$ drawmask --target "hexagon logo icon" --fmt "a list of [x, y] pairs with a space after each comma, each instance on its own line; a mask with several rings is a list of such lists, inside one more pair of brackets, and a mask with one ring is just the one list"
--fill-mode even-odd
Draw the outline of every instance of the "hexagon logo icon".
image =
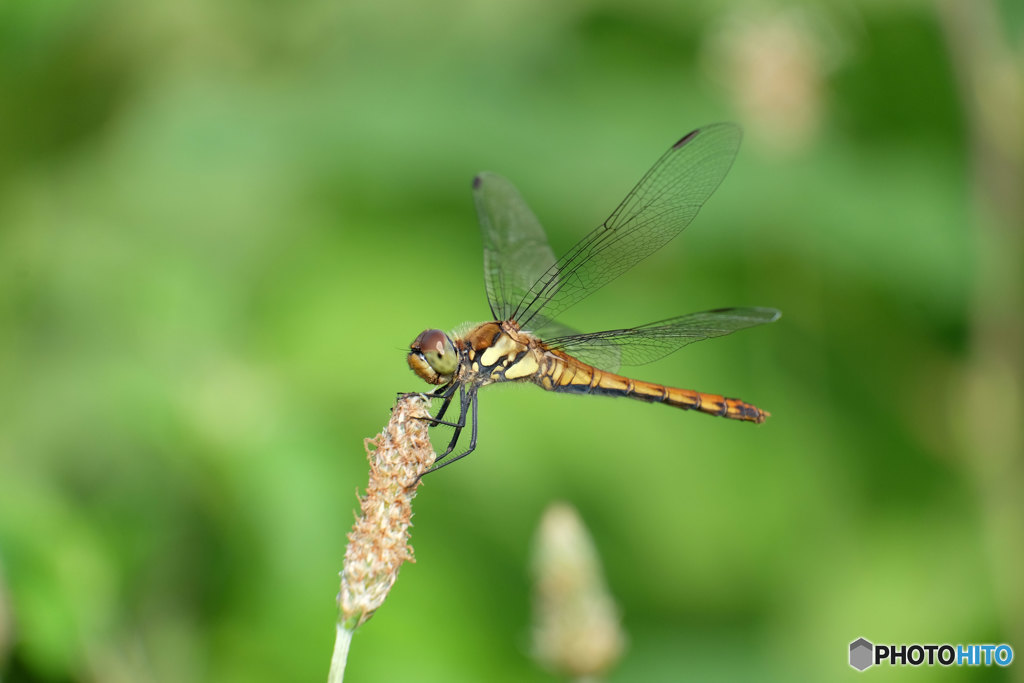
[[849, 644], [849, 665], [860, 672], [873, 665], [873, 644], [864, 638], [859, 638]]

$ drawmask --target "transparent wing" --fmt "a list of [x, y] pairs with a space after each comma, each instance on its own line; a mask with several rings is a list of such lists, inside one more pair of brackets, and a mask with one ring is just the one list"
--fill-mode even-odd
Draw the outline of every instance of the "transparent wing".
[[578, 357], [585, 362], [609, 370], [613, 370], [621, 365], [621, 348], [612, 341], [599, 338], [602, 333], [590, 334], [581, 333], [577, 330], [556, 321], [550, 320], [541, 315], [535, 315], [530, 327], [527, 331], [541, 338], [547, 346], [552, 346], [547, 340], [590, 339], [589, 343], [579, 349], [584, 354]]
[[[742, 132], [734, 124], [720, 123], [695, 130], [678, 141], [655, 163], [607, 220], [546, 269], [532, 282], [510, 312], [501, 309], [500, 319], [515, 319], [526, 328], [539, 313], [551, 319], [617, 277], [660, 248], [687, 227], [727, 173], [738, 150]], [[512, 290], [523, 283], [513, 280], [508, 266], [525, 261], [535, 264], [544, 260], [533, 260], [539, 251], [533, 238], [533, 248], [519, 247], [513, 256], [504, 255], [501, 242], [495, 242], [500, 258], [491, 255], [487, 287], [489, 299], [505, 306], [512, 300]], [[543, 232], [514, 189], [505, 181], [541, 236]], [[529, 223], [519, 215], [523, 212], [517, 208], [504, 210], [524, 225]], [[488, 260], [485, 228], [485, 265]]]
[[616, 371], [620, 365], [640, 365], [657, 360], [692, 342], [726, 335], [738, 330], [775, 321], [782, 315], [776, 309], [752, 307], [720, 309], [691, 314], [632, 328], [557, 337], [543, 340], [548, 347], [561, 350], [585, 362], [605, 370]]
[[555, 264], [555, 258], [542, 227], [517, 190], [506, 178], [492, 173], [481, 173], [473, 180], [474, 198], [483, 237], [485, 287], [490, 308], [495, 320], [510, 319], [516, 307], [524, 298], [532, 285]]

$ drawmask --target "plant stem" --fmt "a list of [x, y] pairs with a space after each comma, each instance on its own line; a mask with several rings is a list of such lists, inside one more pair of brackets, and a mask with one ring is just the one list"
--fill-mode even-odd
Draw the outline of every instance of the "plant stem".
[[344, 675], [350, 643], [351, 643], [352, 631], [346, 628], [338, 621], [336, 629], [336, 640], [329, 673], [328, 683], [342, 683]]

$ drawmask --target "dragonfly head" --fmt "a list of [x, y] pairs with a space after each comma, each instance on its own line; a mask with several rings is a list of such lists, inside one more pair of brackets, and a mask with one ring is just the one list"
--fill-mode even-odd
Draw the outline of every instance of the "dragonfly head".
[[451, 380], [458, 366], [458, 356], [452, 341], [443, 331], [435, 329], [428, 329], [421, 333], [411, 344], [407, 360], [410, 367], [416, 374], [430, 384], [444, 384]]

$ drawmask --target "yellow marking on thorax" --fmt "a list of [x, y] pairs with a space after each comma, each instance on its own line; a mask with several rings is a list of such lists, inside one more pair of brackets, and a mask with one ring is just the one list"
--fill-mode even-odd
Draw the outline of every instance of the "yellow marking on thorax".
[[565, 366], [561, 359], [550, 351], [540, 349], [538, 357], [541, 362], [541, 367], [536, 379], [540, 386], [547, 390], [551, 390], [554, 385], [563, 371]]
[[[545, 377], [548, 381], [548, 385], [560, 384], [560, 378], [566, 369], [567, 365], [559, 360], [553, 364], [553, 368], [546, 373]], [[550, 386], [545, 387], [550, 389]]]
[[590, 385], [593, 379], [593, 376], [591, 367], [581, 363], [569, 363], [566, 368], [570, 372], [563, 372], [559, 379], [559, 385], [581, 385], [583, 384]]
[[480, 357], [480, 364], [486, 367], [492, 366], [505, 356], [513, 356], [517, 355], [525, 349], [525, 345], [518, 342], [505, 332], [497, 337], [498, 338], [494, 344], [484, 350]]
[[539, 367], [534, 351], [527, 351], [520, 360], [505, 370], [504, 377], [509, 380], [522, 378], [533, 375], [538, 371]]

